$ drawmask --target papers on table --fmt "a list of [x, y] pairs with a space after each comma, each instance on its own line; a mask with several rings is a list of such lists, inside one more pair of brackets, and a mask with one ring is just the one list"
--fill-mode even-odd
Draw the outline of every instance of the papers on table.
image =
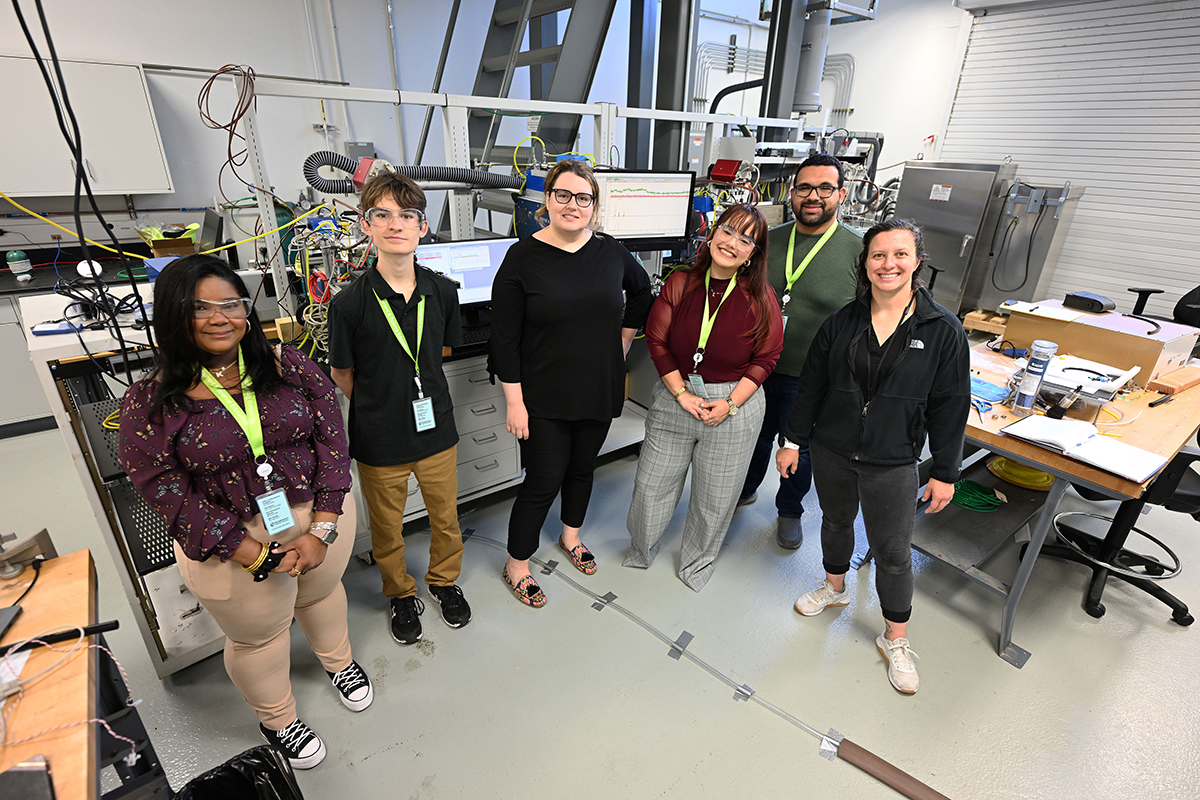
[[1003, 433], [1061, 453], [1074, 459], [1138, 483], [1144, 482], [1167, 464], [1167, 460], [1156, 454], [1100, 435], [1097, 428], [1090, 423], [1079, 420], [1065, 419], [1056, 420], [1043, 416], [1034, 415], [1022, 419], [1001, 429]]

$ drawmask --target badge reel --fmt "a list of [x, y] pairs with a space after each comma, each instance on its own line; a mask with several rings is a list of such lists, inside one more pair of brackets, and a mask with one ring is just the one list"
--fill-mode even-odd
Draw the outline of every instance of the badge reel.
[[[255, 500], [261, 514], [268, 534], [274, 536], [295, 526], [296, 522], [284, 488], [278, 488], [256, 496]], [[263, 461], [257, 465], [256, 470], [257, 475], [262, 478], [269, 488], [273, 468], [269, 462]]]
[[787, 305], [790, 300], [790, 293], [787, 293], [782, 296], [782, 304], [781, 306], [783, 331], [785, 331], [788, 323], [788, 315], [786, 312]]
[[417, 433], [424, 432], [433, 429], [435, 425], [432, 397], [424, 397], [419, 374], [414, 377], [418, 393], [418, 399], [412, 402]]
[[699, 365], [703, 359], [703, 355], [702, 351], [697, 351], [693, 357], [694, 365], [693, 372], [687, 376], [691, 392], [697, 396], [705, 400], [709, 399], [703, 378], [698, 372]]

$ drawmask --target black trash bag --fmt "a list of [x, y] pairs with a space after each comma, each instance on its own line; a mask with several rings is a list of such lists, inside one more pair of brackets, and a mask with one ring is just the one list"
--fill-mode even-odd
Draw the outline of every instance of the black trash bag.
[[303, 796], [296, 782], [292, 768], [285, 757], [273, 747], [263, 745], [248, 750], [219, 766], [193, 779], [174, 796], [175, 800], [303, 800]]

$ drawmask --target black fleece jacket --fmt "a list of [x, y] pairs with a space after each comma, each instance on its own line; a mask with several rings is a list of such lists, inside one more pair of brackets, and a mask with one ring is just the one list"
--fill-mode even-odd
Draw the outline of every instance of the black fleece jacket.
[[786, 437], [804, 446], [810, 439], [847, 458], [872, 464], [899, 465], [917, 462], [928, 434], [933, 463], [931, 478], [953, 483], [959, 476], [970, 397], [969, 351], [966, 335], [958, 319], [921, 288], [917, 292], [913, 315], [906, 327], [908, 342], [890, 362], [882, 364], [877, 393], [867, 403], [856, 377], [855, 360], [859, 347], [867, 347], [870, 323], [870, 295], [864, 295], [828, 317], [818, 332], [803, 367], [797, 399], [790, 415]]

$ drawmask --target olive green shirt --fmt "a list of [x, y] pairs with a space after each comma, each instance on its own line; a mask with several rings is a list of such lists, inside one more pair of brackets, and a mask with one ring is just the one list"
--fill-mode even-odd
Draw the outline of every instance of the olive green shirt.
[[[839, 222], [838, 228], [793, 285], [785, 313], [787, 317], [782, 353], [775, 367], [775, 372], [791, 376], [799, 376], [809, 348], [820, 326], [826, 318], [856, 298], [856, 270], [857, 260], [862, 249], [862, 237]], [[770, 230], [768, 236], [768, 279], [780, 302], [786, 286], [786, 266], [790, 236], [795, 223], [790, 222]], [[797, 232], [793, 257], [797, 266], [824, 234], [811, 235]]]

